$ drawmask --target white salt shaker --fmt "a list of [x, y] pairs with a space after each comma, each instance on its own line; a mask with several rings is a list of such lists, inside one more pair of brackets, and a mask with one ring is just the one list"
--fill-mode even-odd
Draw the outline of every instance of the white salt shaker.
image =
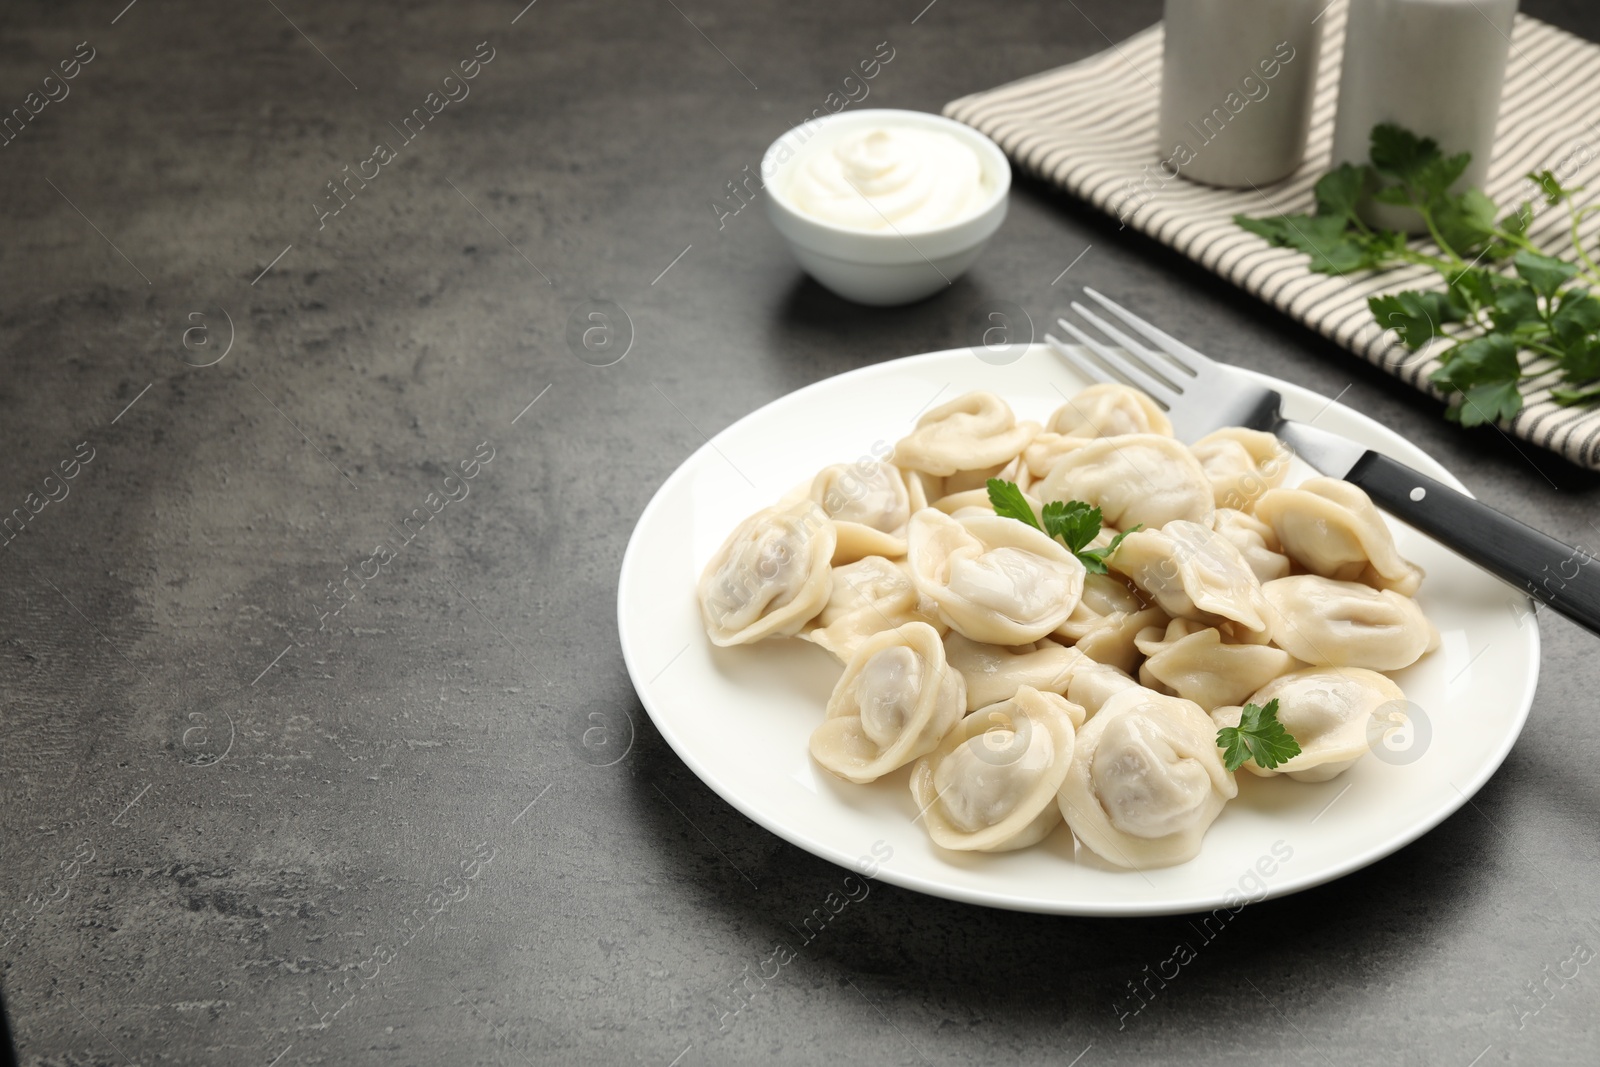
[[1328, 0], [1166, 0], [1158, 149], [1162, 176], [1177, 176], [1216, 186], [1247, 187], [1275, 182], [1293, 172], [1303, 159], [1320, 48], [1320, 27], [1315, 21]]
[[[1372, 127], [1393, 122], [1420, 136], [1434, 138], [1446, 155], [1471, 152], [1471, 163], [1452, 191], [1483, 185], [1493, 152], [1494, 136], [1517, 0], [1351, 0], [1333, 145], [1332, 164], [1368, 162]], [[1418, 233], [1423, 227], [1420, 217], [1408, 209], [1367, 202], [1360, 211], [1370, 224]]]

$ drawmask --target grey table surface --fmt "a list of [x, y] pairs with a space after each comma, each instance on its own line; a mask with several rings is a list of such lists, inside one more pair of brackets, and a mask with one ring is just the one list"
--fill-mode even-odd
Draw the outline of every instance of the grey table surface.
[[[1560, 618], [1543, 617], [1544, 666], [1528, 729], [1506, 764], [1470, 805], [1413, 845], [1341, 882], [1250, 908], [1134, 1014], [1128, 989], [1194, 936], [1185, 918], [1101, 922], [983, 910], [876, 884], [734, 1014], [734, 990], [843, 875], [746, 820], [689, 772], [649, 723], [624, 669], [614, 621], [618, 566], [633, 523], [658, 484], [711, 433], [802, 384], [899, 355], [970, 344], [974, 313], [1006, 300], [1044, 319], [1087, 282], [1183, 328], [1199, 346], [1345, 400], [1433, 451], [1485, 499], [1575, 543], [1596, 541], [1597, 480], [1495, 434], [1454, 429], [1423, 399], [1050, 189], [1020, 182], [1006, 224], [974, 271], [928, 303], [881, 312], [846, 305], [803, 277], [761, 212], [729, 194], [773, 137], [808, 113], [884, 42], [894, 55], [871, 82], [867, 104], [921, 109], [1100, 50], [1160, 17], [1155, 2], [993, 3], [476, 2], [159, 4], [11, 2], [0, 17], [0, 102], [8, 112], [37, 90], [57, 95], [0, 154], [4, 270], [0, 304], [0, 512], [39, 508], [0, 555], [0, 976], [23, 1063], [972, 1063], [1594, 1064], [1600, 985], [1600, 743], [1600, 645]], [[613, 366], [567, 342], [570, 317], [602, 299], [625, 309], [633, 348]], [[1600, 11], [1573, 1], [1524, 8], [1594, 39]], [[395, 558], [369, 562], [414, 508], [439, 512]], [[399, 148], [336, 201], [328, 183], [362, 169], [380, 141]], [[336, 615], [330, 587], [357, 571], [369, 579]], [[409, 143], [394, 128], [425, 104], [440, 111]], [[477, 54], [477, 76], [463, 88], [444, 77]], [[42, 82], [76, 53], [76, 78]], [[478, 454], [471, 482], [444, 480]]]

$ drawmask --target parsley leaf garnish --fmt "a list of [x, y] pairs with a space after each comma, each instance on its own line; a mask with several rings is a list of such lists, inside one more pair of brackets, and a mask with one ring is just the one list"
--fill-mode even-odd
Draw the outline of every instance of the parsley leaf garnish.
[[1443, 365], [1430, 375], [1430, 381], [1462, 394], [1464, 400], [1454, 415], [1462, 425], [1468, 427], [1513, 416], [1521, 409], [1524, 401], [1518, 387], [1522, 372], [1516, 339], [1503, 333], [1490, 333], [1458, 344], [1441, 356]]
[[1279, 702], [1275, 697], [1263, 707], [1248, 703], [1243, 707], [1239, 726], [1219, 728], [1216, 739], [1217, 747], [1222, 748], [1225, 767], [1230, 771], [1236, 771], [1248, 760], [1254, 760], [1259, 767], [1271, 770], [1301, 753], [1301, 747], [1278, 720]]
[[1015, 483], [998, 479], [992, 478], [987, 480], [987, 490], [990, 501], [997, 515], [1021, 521], [1034, 528], [1042, 530], [1031, 506]]
[[1103, 523], [1101, 509], [1080, 501], [1053, 501], [1044, 505], [1042, 512], [1042, 528], [1017, 484], [999, 479], [989, 479], [987, 483], [989, 499], [997, 514], [1023, 522], [1062, 542], [1082, 562], [1089, 573], [1104, 574], [1108, 572], [1104, 560], [1112, 554], [1127, 535], [1141, 528], [1142, 524], [1120, 533], [1104, 548], [1092, 549], [1086, 548], [1099, 535]]
[[1047, 534], [1062, 541], [1074, 553], [1080, 553], [1099, 533], [1102, 523], [1101, 510], [1082, 501], [1052, 501], [1043, 507], [1044, 530]]
[[1555, 296], [1566, 281], [1579, 272], [1577, 266], [1552, 257], [1526, 251], [1516, 254], [1513, 263], [1517, 274], [1531, 286], [1537, 295], [1549, 299]]
[[[1549, 169], [1526, 174], [1535, 194], [1505, 211], [1478, 188], [1452, 191], [1470, 163], [1470, 154], [1445, 155], [1436, 142], [1392, 124], [1380, 124], [1371, 131], [1369, 164], [1344, 164], [1325, 173], [1315, 186], [1315, 213], [1258, 218], [1235, 216], [1236, 224], [1273, 244], [1306, 253], [1310, 270], [1336, 275], [1410, 264], [1432, 267], [1442, 277], [1442, 290], [1410, 290], [1369, 297], [1368, 307], [1377, 323], [1413, 352], [1438, 341], [1427, 351], [1441, 361], [1430, 380], [1454, 400], [1446, 416], [1467, 426], [1510, 419], [1524, 408], [1523, 381], [1556, 369], [1561, 379], [1549, 394], [1559, 405], [1588, 404], [1600, 400], [1600, 297], [1600, 263], [1579, 238], [1584, 222], [1600, 211], [1600, 204], [1577, 205], [1581, 187], [1567, 188]], [[1365, 199], [1416, 211], [1437, 251], [1411, 243], [1404, 233], [1369, 227], [1357, 209]], [[1573, 249], [1566, 259], [1548, 255], [1528, 238], [1537, 212], [1563, 205], [1570, 218]]]
[[1460, 320], [1460, 314], [1448, 293], [1412, 290], [1370, 298], [1369, 309], [1380, 324], [1394, 331], [1409, 350], [1415, 351], [1436, 337], [1443, 336], [1442, 325]]
[[1552, 171], [1547, 169], [1527, 174], [1526, 178], [1537, 186], [1548, 205], [1553, 206], [1581, 191], [1581, 188], [1568, 189], [1563, 187]]
[[1089, 573], [1098, 574], [1106, 574], [1107, 570], [1104, 560], [1110, 557], [1117, 549], [1124, 538], [1142, 528], [1142, 524], [1137, 524], [1127, 530], [1117, 533], [1106, 547], [1097, 549], [1091, 549], [1077, 553], [1078, 557], [1084, 564]]

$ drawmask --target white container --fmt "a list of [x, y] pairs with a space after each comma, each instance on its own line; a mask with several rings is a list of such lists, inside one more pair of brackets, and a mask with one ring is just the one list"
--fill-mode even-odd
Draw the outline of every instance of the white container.
[[1285, 178], [1298, 167], [1304, 154], [1320, 50], [1320, 26], [1316, 20], [1328, 0], [1166, 0], [1158, 146], [1161, 172], [1216, 186], [1245, 187], [1264, 185]]
[[[989, 138], [962, 123], [927, 113], [890, 109], [871, 109], [828, 116], [784, 134], [766, 151], [761, 168], [769, 217], [807, 273], [836, 294], [857, 303], [880, 306], [900, 305], [922, 299], [945, 288], [970, 266], [1005, 218], [1011, 170], [1003, 152]], [[972, 148], [979, 158], [984, 195], [969, 214], [942, 226], [909, 233], [855, 229], [825, 221], [800, 209], [788, 194], [794, 166], [803, 163], [807, 151], [851, 132], [884, 125], [902, 126], [909, 124], [950, 134]]]
[[[1351, 0], [1333, 145], [1333, 164], [1368, 162], [1371, 129], [1387, 121], [1437, 141], [1445, 155], [1471, 152], [1471, 163], [1452, 191], [1483, 185], [1490, 160], [1517, 0]], [[1424, 228], [1414, 211], [1376, 203], [1363, 204], [1361, 213], [1371, 225], [1414, 232]]]

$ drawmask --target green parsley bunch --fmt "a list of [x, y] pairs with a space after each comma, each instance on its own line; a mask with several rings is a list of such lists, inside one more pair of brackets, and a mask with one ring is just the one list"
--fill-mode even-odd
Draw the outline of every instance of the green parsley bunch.
[[[1511, 418], [1524, 407], [1523, 379], [1555, 367], [1562, 382], [1550, 394], [1559, 405], [1587, 404], [1600, 400], [1600, 300], [1587, 287], [1600, 285], [1600, 268], [1581, 242], [1580, 226], [1600, 205], [1579, 208], [1574, 198], [1583, 188], [1565, 188], [1549, 169], [1527, 175], [1544, 206], [1566, 205], [1575, 262], [1549, 256], [1526, 236], [1536, 213], [1533, 200], [1525, 200], [1506, 215], [1478, 188], [1449, 192], [1471, 161], [1469, 152], [1445, 157], [1435, 141], [1384, 123], [1371, 132], [1370, 164], [1344, 164], [1323, 176], [1315, 186], [1316, 213], [1262, 218], [1233, 217], [1236, 224], [1276, 245], [1306, 252], [1312, 271], [1333, 274], [1411, 264], [1431, 266], [1446, 280], [1443, 291], [1409, 290], [1368, 298], [1373, 317], [1413, 352], [1440, 336], [1454, 342], [1436, 354], [1441, 363], [1429, 379], [1454, 400], [1447, 415], [1467, 427]], [[1402, 233], [1369, 227], [1356, 213], [1357, 202], [1369, 195], [1378, 202], [1416, 210], [1439, 252], [1437, 256], [1412, 246]]]
[[1045, 504], [1041, 511], [1042, 525], [1016, 483], [992, 478], [987, 481], [988, 496], [997, 515], [1020, 521], [1063, 543], [1082, 562], [1089, 573], [1106, 574], [1107, 568], [1104, 560], [1119, 547], [1125, 537], [1141, 528], [1142, 524], [1116, 534], [1108, 545], [1098, 550], [1087, 547], [1102, 530], [1102, 513], [1099, 507], [1091, 507], [1083, 501], [1055, 501]]

